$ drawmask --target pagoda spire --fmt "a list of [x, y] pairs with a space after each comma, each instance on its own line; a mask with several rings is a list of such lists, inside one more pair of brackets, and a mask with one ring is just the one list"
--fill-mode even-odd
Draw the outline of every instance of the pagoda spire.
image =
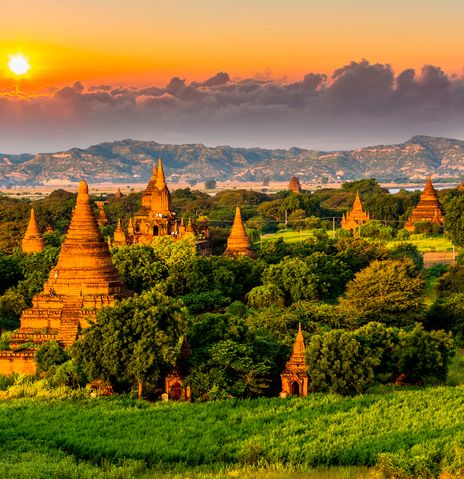
[[167, 188], [166, 184], [164, 171], [163, 168], [162, 160], [163, 159], [159, 158], [158, 163], [157, 174], [155, 186], [158, 190], [163, 190]]
[[25, 253], [32, 253], [39, 252], [43, 251], [44, 247], [44, 241], [42, 236], [39, 230], [36, 220], [34, 208], [31, 208], [30, 217], [28, 225], [26, 232], [22, 241], [22, 251]]
[[293, 353], [294, 355], [303, 354], [304, 356], [305, 348], [304, 339], [302, 331], [301, 322], [300, 322], [298, 327], [298, 331], [295, 342], [293, 348]]
[[126, 237], [123, 229], [121, 225], [121, 221], [119, 217], [118, 219], [117, 226], [114, 233], [114, 237], [113, 244], [117, 246], [127, 245], [126, 244]]
[[154, 191], [157, 179], [158, 172], [156, 164], [153, 167], [153, 172], [146, 189], [142, 197], [142, 207], [145, 207], [150, 208], [151, 206], [151, 200], [153, 192]]
[[53, 290], [54, 294], [69, 296], [102, 295], [112, 295], [121, 293], [123, 289], [122, 281], [112, 262], [108, 246], [100, 232], [97, 223], [91, 204], [86, 181], [82, 180], [79, 185], [77, 200], [68, 231], [59, 255], [57, 265], [51, 270], [48, 282], [44, 285], [44, 291]]
[[234, 220], [230, 234], [227, 243], [227, 248], [223, 255], [226, 256], [244, 256], [255, 257], [255, 254], [252, 250], [250, 241], [245, 229], [241, 215], [240, 209], [238, 206], [236, 209]]

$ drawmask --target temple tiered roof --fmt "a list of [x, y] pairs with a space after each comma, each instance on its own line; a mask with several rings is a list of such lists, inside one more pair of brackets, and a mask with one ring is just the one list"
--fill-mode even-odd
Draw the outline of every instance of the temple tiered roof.
[[30, 217], [28, 225], [26, 232], [22, 241], [22, 251], [25, 253], [30, 253], [39, 252], [43, 251], [44, 247], [44, 241], [42, 236], [40, 232], [36, 221], [34, 208], [31, 208]]
[[347, 230], [351, 230], [355, 231], [357, 227], [368, 222], [370, 218], [368, 214], [364, 211], [361, 199], [358, 190], [353, 204], [352, 210], [343, 215], [341, 225], [343, 229]]
[[251, 248], [251, 244], [248, 236], [245, 229], [241, 215], [240, 209], [238, 206], [236, 209], [234, 220], [230, 234], [227, 241], [227, 247], [223, 255], [226, 256], [244, 256], [255, 257], [255, 254]]
[[415, 231], [415, 224], [421, 222], [426, 222], [439, 225], [443, 225], [445, 212], [443, 206], [442, 206], [437, 193], [432, 183], [431, 177], [428, 175], [426, 185], [417, 205], [409, 219], [405, 225], [405, 229], [411, 232]]

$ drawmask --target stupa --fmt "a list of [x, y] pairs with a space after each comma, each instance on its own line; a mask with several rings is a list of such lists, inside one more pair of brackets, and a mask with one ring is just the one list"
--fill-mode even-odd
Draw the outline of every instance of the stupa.
[[292, 176], [288, 185], [288, 190], [292, 192], [297, 194], [301, 193], [302, 190], [300, 182], [298, 177], [294, 176]]
[[305, 360], [305, 347], [303, 335], [300, 322], [297, 335], [293, 348], [293, 351], [291, 357], [287, 362], [284, 370], [281, 375], [282, 389], [280, 395], [281, 397], [294, 396], [308, 396], [308, 389], [309, 377]]
[[343, 215], [341, 225], [343, 229], [348, 230], [355, 231], [361, 225], [367, 223], [370, 219], [369, 215], [364, 211], [360, 196], [358, 190], [353, 204], [352, 210]]
[[130, 221], [126, 238], [128, 244], [149, 244], [155, 237], [164, 236], [170, 236], [176, 240], [189, 236], [195, 237], [198, 251], [203, 255], [211, 255], [211, 245], [209, 239], [209, 229], [206, 222], [201, 222], [196, 228], [190, 220], [187, 228], [177, 219], [176, 214], [173, 210], [172, 205], [171, 195], [166, 183], [162, 160], [158, 159], [158, 165], [154, 166], [152, 175], [145, 191], [142, 197], [142, 205], [140, 210]]
[[36, 221], [34, 208], [31, 208], [30, 217], [28, 225], [26, 232], [22, 241], [22, 251], [25, 253], [34, 253], [43, 251], [44, 247], [44, 241], [42, 236], [40, 232]]
[[[66, 237], [61, 249], [56, 266], [51, 271], [48, 279], [44, 285], [43, 292], [35, 295], [31, 307], [22, 312], [20, 329], [11, 336], [10, 345], [13, 351], [7, 351], [6, 357], [0, 351], [0, 374], [10, 366], [10, 371], [24, 372], [24, 362], [17, 361], [15, 367], [15, 357], [20, 358], [20, 351], [13, 350], [30, 342], [37, 344], [56, 339], [63, 347], [70, 346], [79, 336], [82, 330], [88, 326], [90, 320], [95, 321], [98, 308], [114, 304], [115, 300], [126, 295], [122, 281], [112, 262], [108, 247], [101, 234], [90, 201], [87, 182], [80, 181], [76, 205]], [[29, 367], [35, 369], [33, 355]]]
[[253, 258], [256, 256], [254, 252], [251, 248], [251, 244], [248, 236], [245, 230], [239, 207], [236, 208], [234, 222], [230, 234], [227, 241], [227, 247], [223, 255], [233, 257], [248, 256]]
[[122, 246], [127, 244], [126, 237], [125, 233], [121, 225], [121, 222], [119, 217], [118, 219], [117, 226], [114, 233], [114, 238], [112, 244], [114, 246]]
[[97, 221], [99, 226], [102, 227], [108, 224], [108, 222], [104, 208], [104, 202], [102, 201], [97, 201], [96, 204], [98, 208], [98, 212]]
[[414, 232], [416, 223], [422, 222], [426, 222], [438, 225], [443, 225], [445, 212], [443, 207], [440, 202], [438, 195], [432, 183], [430, 175], [427, 179], [426, 185], [418, 203], [412, 214], [406, 223], [404, 228], [410, 232]]

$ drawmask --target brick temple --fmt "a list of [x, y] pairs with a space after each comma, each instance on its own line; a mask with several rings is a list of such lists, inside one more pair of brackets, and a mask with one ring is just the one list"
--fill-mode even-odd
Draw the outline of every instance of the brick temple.
[[119, 221], [112, 244], [117, 247], [126, 244], [149, 244], [154, 238], [162, 236], [169, 236], [176, 240], [190, 236], [195, 238], [199, 254], [206, 255], [211, 255], [211, 245], [209, 239], [209, 229], [207, 223], [203, 221], [194, 226], [190, 218], [186, 227], [183, 219], [178, 219], [172, 207], [172, 201], [170, 192], [166, 183], [162, 160], [158, 159], [158, 165], [154, 166], [152, 175], [142, 197], [142, 205], [140, 211], [129, 221], [127, 232], [123, 231]]
[[23, 238], [21, 246], [23, 252], [27, 254], [30, 253], [35, 253], [43, 251], [44, 247], [44, 242], [43, 237], [39, 230], [36, 220], [34, 208], [31, 208], [30, 217], [27, 229]]
[[444, 225], [444, 219], [445, 211], [440, 201], [437, 193], [432, 183], [431, 177], [428, 175], [426, 185], [418, 203], [412, 214], [406, 223], [404, 228], [410, 232], [414, 232], [416, 223], [422, 222], [431, 223], [437, 225]]
[[223, 255], [224, 256], [234, 257], [247, 256], [254, 258], [256, 255], [252, 249], [250, 240], [246, 232], [241, 215], [240, 209], [238, 206], [236, 209], [234, 220], [230, 234], [227, 241], [227, 247]]
[[301, 184], [298, 177], [294, 176], [292, 176], [289, 182], [288, 186], [288, 190], [294, 193], [298, 194], [302, 192]]
[[34, 360], [34, 348], [27, 349], [27, 344], [32, 342], [36, 346], [47, 341], [55, 340], [65, 347], [70, 346], [80, 335], [82, 330], [88, 326], [90, 320], [95, 320], [99, 308], [114, 304], [115, 300], [127, 294], [119, 274], [112, 263], [110, 252], [100, 232], [90, 201], [87, 182], [80, 181], [76, 205], [66, 237], [61, 249], [56, 266], [52, 269], [41, 293], [37, 294], [33, 297], [32, 306], [22, 312], [20, 329], [12, 334], [10, 342], [11, 351], [0, 351], [0, 374], [9, 374], [13, 372], [25, 373], [34, 373], [36, 368]]
[[349, 230], [355, 232], [358, 227], [366, 223], [370, 220], [370, 216], [364, 210], [360, 196], [358, 190], [355, 198], [352, 209], [345, 214], [343, 214], [341, 225], [342, 229]]

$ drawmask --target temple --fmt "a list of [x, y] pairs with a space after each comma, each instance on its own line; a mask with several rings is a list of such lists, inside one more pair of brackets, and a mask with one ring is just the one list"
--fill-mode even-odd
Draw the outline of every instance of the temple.
[[157, 166], [154, 166], [152, 175], [142, 197], [142, 205], [140, 210], [130, 221], [127, 231], [126, 240], [127, 244], [148, 244], [155, 238], [161, 236], [169, 236], [176, 240], [189, 236], [195, 237], [198, 251], [203, 255], [211, 255], [211, 245], [209, 239], [209, 229], [206, 222], [201, 222], [196, 228], [190, 219], [186, 229], [181, 221], [177, 219], [176, 214], [173, 210], [172, 205], [171, 195], [166, 183], [162, 161], [160, 158]]
[[30, 218], [26, 232], [22, 241], [22, 245], [21, 245], [23, 253], [34, 253], [43, 251], [44, 247], [44, 241], [42, 236], [38, 228], [35, 216], [35, 212], [33, 208], [31, 208]]
[[191, 401], [191, 394], [190, 387], [184, 384], [185, 377], [188, 372], [187, 364], [191, 354], [185, 337], [184, 336], [181, 348], [180, 356], [172, 370], [165, 378], [165, 393], [168, 399], [180, 401]]
[[97, 222], [100, 227], [102, 227], [108, 224], [108, 222], [104, 208], [104, 202], [102, 201], [97, 201], [96, 204], [98, 208], [98, 211]]
[[307, 372], [307, 367], [305, 361], [305, 347], [303, 335], [300, 322], [297, 335], [293, 348], [293, 351], [291, 357], [287, 362], [284, 370], [281, 375], [282, 389], [279, 397], [298, 396], [308, 396], [308, 390], [309, 376]]
[[410, 232], [414, 232], [416, 223], [425, 222], [440, 225], [444, 225], [444, 219], [445, 211], [439, 200], [438, 195], [432, 183], [430, 175], [428, 176], [426, 185], [418, 203], [412, 214], [406, 223], [404, 228]]
[[96, 313], [99, 308], [114, 304], [115, 300], [126, 295], [122, 281], [112, 262], [109, 250], [100, 232], [90, 201], [87, 182], [81, 180], [76, 205], [66, 237], [61, 249], [56, 266], [52, 269], [41, 293], [34, 295], [31, 307], [22, 312], [20, 329], [12, 334], [10, 341], [11, 351], [0, 352], [0, 374], [9, 374], [13, 372], [22, 372], [33, 373], [35, 369], [33, 348], [28, 349], [27, 344], [39, 345], [45, 341], [57, 340], [62, 347], [69, 347], [80, 335], [82, 330], [88, 326], [90, 321], [96, 320]]
[[251, 248], [251, 244], [248, 236], [245, 230], [239, 207], [236, 208], [235, 216], [231, 231], [227, 241], [227, 247], [223, 255], [224, 256], [234, 257], [247, 256], [254, 258], [256, 256], [254, 252]]
[[298, 177], [292, 176], [288, 185], [288, 190], [292, 192], [297, 194], [301, 193], [302, 190], [300, 182]]
[[112, 246], [122, 246], [127, 244], [126, 237], [125, 233], [121, 225], [121, 222], [119, 217], [118, 219], [117, 226], [115, 231], [114, 234], [114, 238], [112, 244]]
[[358, 190], [353, 204], [352, 210], [343, 215], [341, 225], [342, 229], [349, 230], [355, 232], [358, 227], [363, 224], [367, 223], [370, 219], [369, 215], [364, 211], [360, 196]]

